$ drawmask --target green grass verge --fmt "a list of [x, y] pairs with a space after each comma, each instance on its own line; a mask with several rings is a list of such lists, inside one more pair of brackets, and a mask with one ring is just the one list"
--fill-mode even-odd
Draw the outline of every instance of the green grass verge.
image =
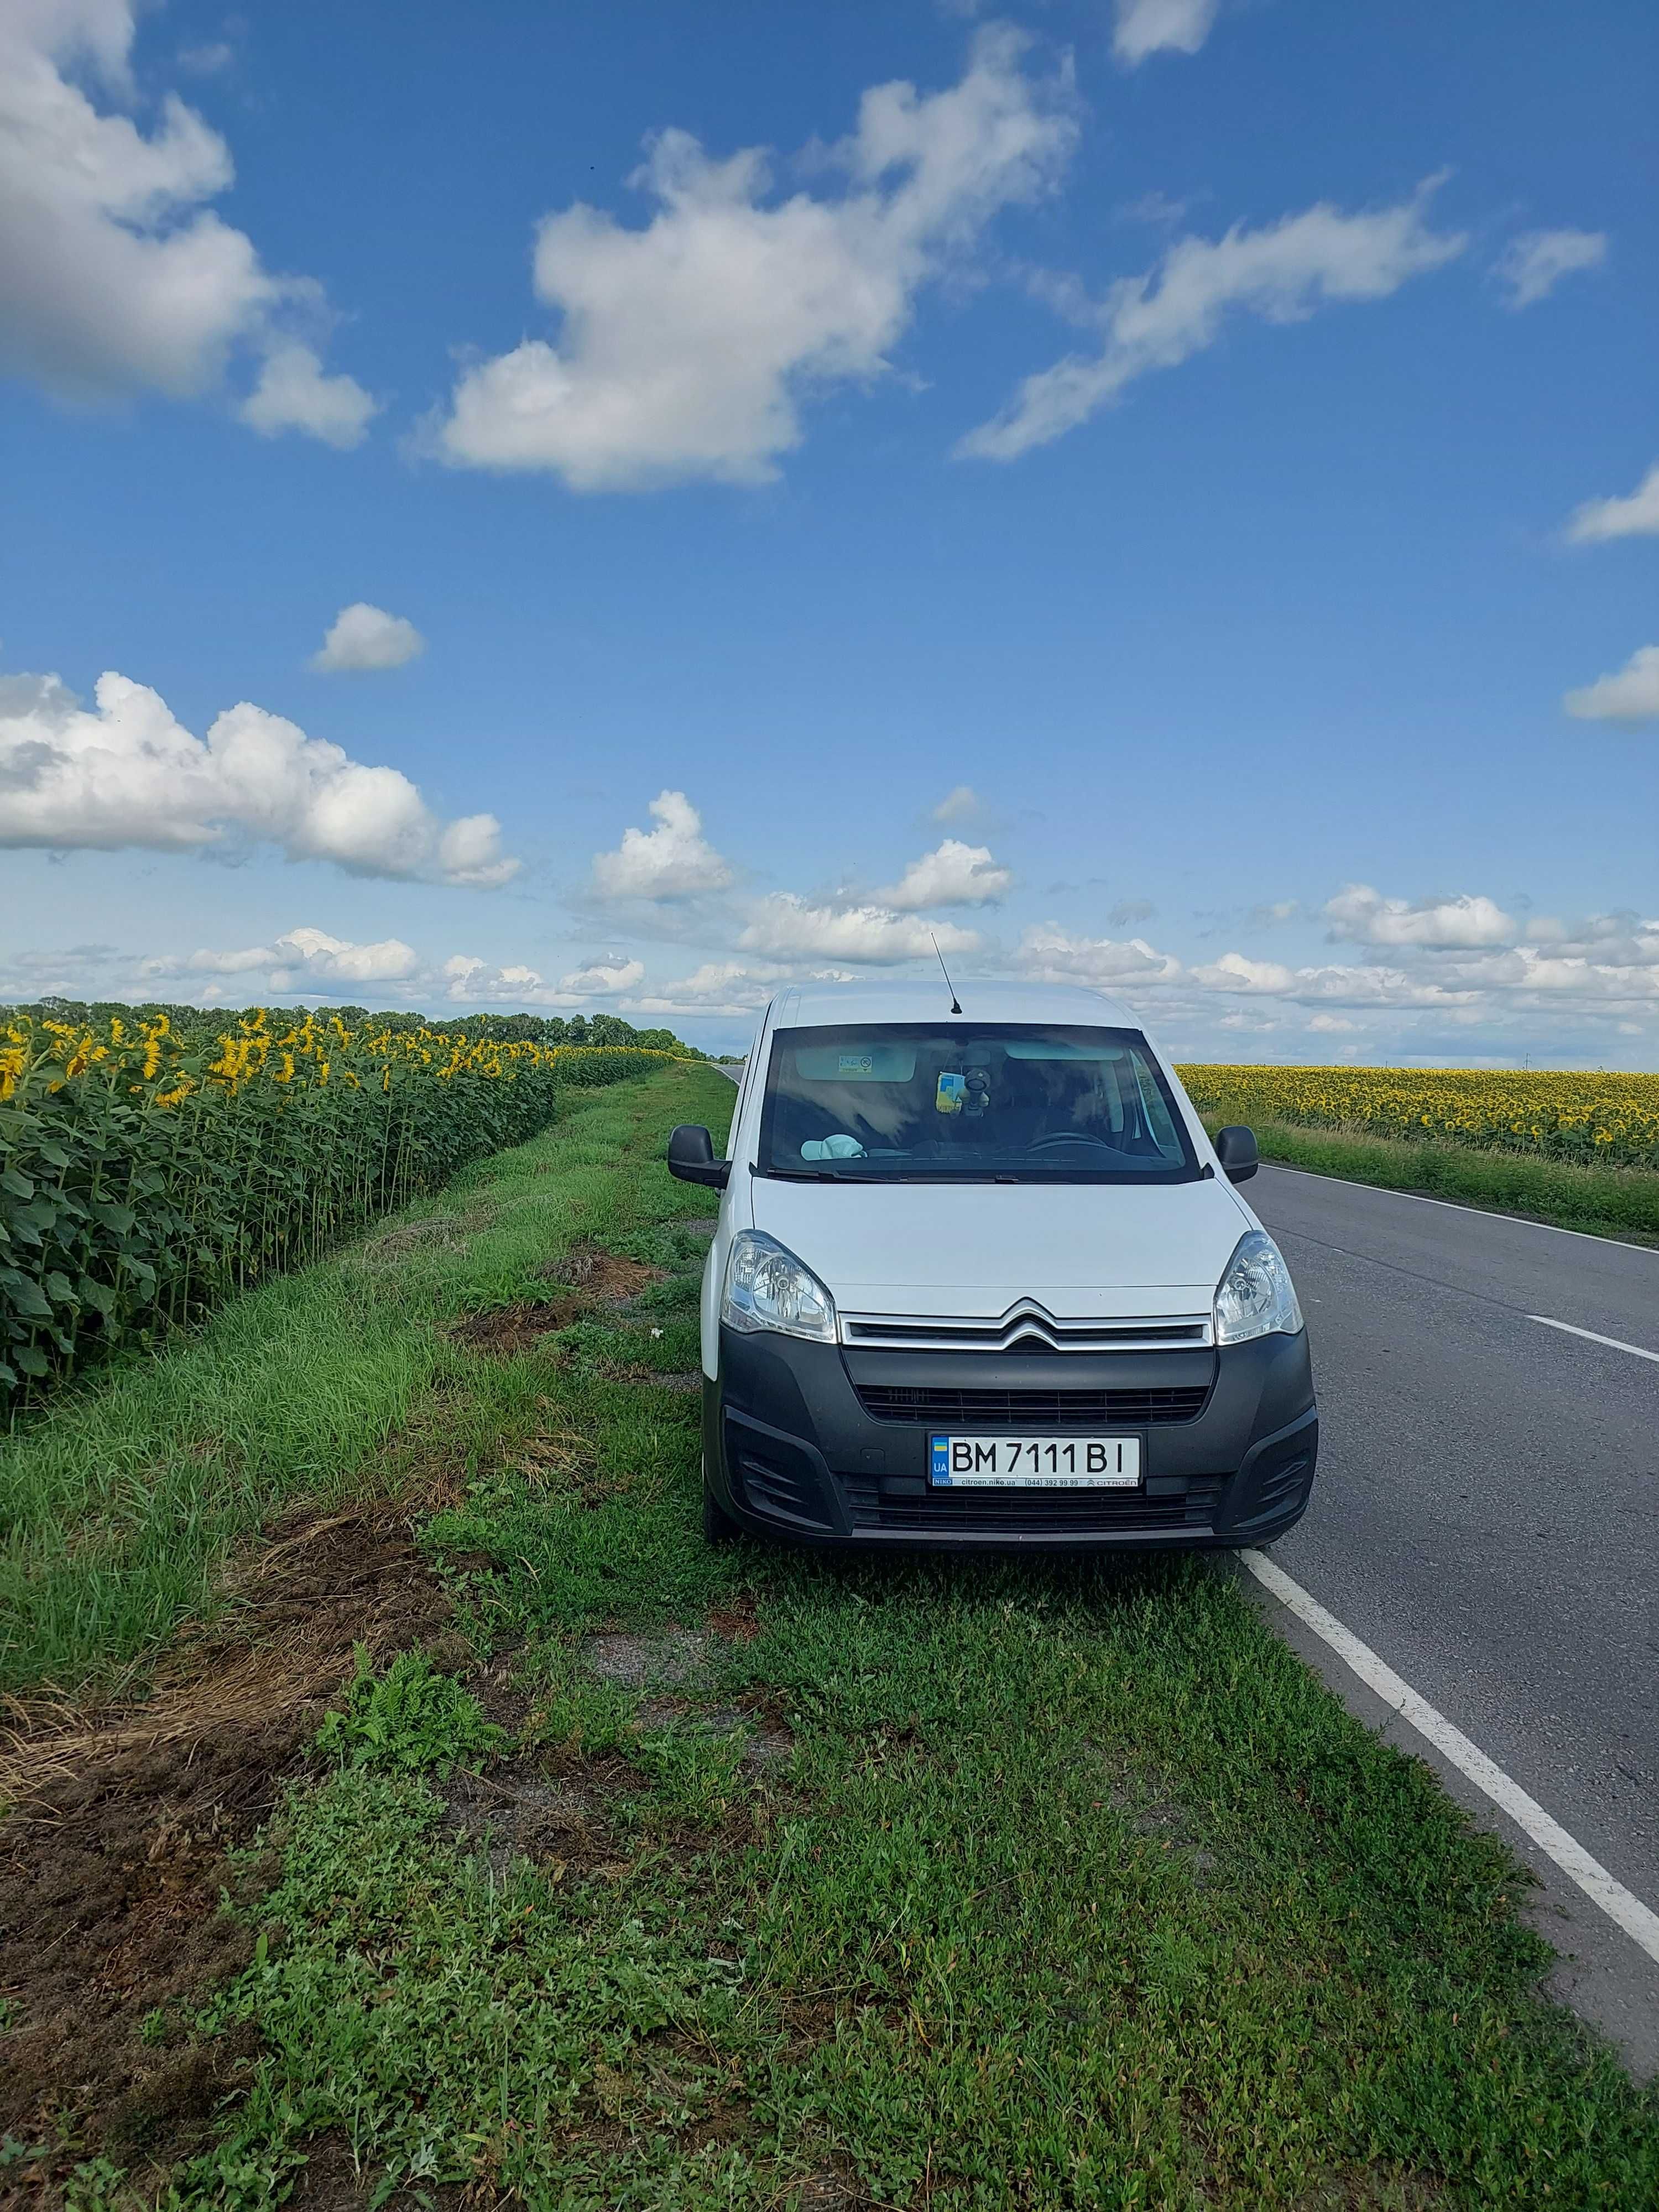
[[564, 1119], [529, 1145], [497, 1155], [459, 1176], [439, 1197], [383, 1222], [336, 1255], [233, 1300], [195, 1333], [149, 1356], [123, 1360], [0, 1441], [0, 1692], [49, 1686], [69, 1695], [110, 1690], [185, 1617], [203, 1611], [228, 1551], [289, 1498], [329, 1498], [385, 1479], [376, 1462], [395, 1435], [418, 1444], [437, 1401], [473, 1364], [443, 1334], [443, 1324], [464, 1313], [548, 1292], [536, 1270], [580, 1234], [611, 1237], [667, 1210], [683, 1193], [659, 1166], [619, 1176], [617, 1162], [633, 1152], [659, 1152], [663, 1098], [684, 1097], [687, 1112], [729, 1110], [729, 1083], [708, 1073], [680, 1073], [591, 1092], [568, 1091]]
[[[1659, 1244], [1659, 1173], [1636, 1169], [1602, 1169], [1455, 1145], [1404, 1140], [1285, 1122], [1252, 1122], [1262, 1158], [1354, 1182], [1443, 1198], [1478, 1208], [1509, 1213], [1583, 1232]], [[1206, 1111], [1202, 1118], [1211, 1133], [1241, 1115]]]
[[[492, 1675], [459, 1684], [416, 1656], [354, 1686], [251, 1867], [276, 1858], [253, 1961], [194, 2022], [199, 2039], [257, 2027], [263, 2057], [211, 2148], [172, 2177], [174, 2206], [264, 2208], [294, 2188], [307, 2161], [374, 2194], [464, 2185], [549, 2208], [976, 2207], [1359, 2208], [1659, 2203], [1659, 2104], [1536, 1989], [1547, 1954], [1516, 1917], [1522, 1876], [1494, 1840], [1470, 1833], [1430, 1775], [1360, 1728], [1270, 1632], [1226, 1571], [1206, 1562], [851, 1560], [703, 1545], [698, 1532], [698, 1401], [641, 1376], [694, 1364], [697, 1241], [677, 1224], [701, 1205], [646, 1158], [672, 1120], [729, 1111], [711, 1079], [675, 1075], [492, 1164], [492, 1224], [408, 1297], [412, 1333], [462, 1294], [512, 1297], [550, 1234], [594, 1234], [665, 1271], [637, 1309], [504, 1358], [454, 1351], [432, 1420], [473, 1471], [465, 1497], [424, 1534]], [[583, 1808], [568, 1845], [514, 1856], [513, 1820], [546, 1805]], [[104, 2203], [156, 2190], [106, 2161], [87, 2177]], [[490, 1732], [507, 1670], [522, 1699], [506, 1754]], [[498, 1826], [482, 1834], [461, 1785], [476, 1765]]]

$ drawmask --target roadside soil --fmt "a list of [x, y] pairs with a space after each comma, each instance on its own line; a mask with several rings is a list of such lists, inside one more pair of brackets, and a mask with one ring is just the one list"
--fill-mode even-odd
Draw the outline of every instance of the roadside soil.
[[552, 1283], [564, 1286], [564, 1295], [545, 1301], [524, 1301], [471, 1315], [452, 1331], [456, 1340], [474, 1350], [507, 1358], [530, 1348], [539, 1337], [565, 1328], [577, 1321], [623, 1310], [644, 1290], [664, 1279], [665, 1271], [584, 1243], [540, 1272]]
[[50, 2202], [76, 2161], [103, 2153], [118, 2164], [169, 2163], [193, 2148], [219, 2100], [246, 2074], [254, 2050], [245, 2037], [185, 2046], [184, 2018], [210, 1990], [247, 1963], [256, 1936], [221, 1909], [222, 1893], [256, 1898], [272, 1869], [233, 1869], [230, 1856], [270, 1816], [331, 1701], [351, 1674], [359, 1644], [377, 1662], [422, 1644], [442, 1662], [465, 1660], [465, 1648], [447, 1627], [449, 1601], [411, 1541], [413, 1516], [442, 1500], [444, 1484], [434, 1480], [413, 1496], [285, 1515], [231, 1583], [228, 1614], [174, 1643], [145, 1702], [83, 1712], [49, 1705], [15, 1706], [0, 1755], [0, 1796], [11, 1808], [0, 1826], [0, 1975], [12, 2021], [0, 2082], [0, 2134], [32, 2144], [62, 2142], [62, 2155], [33, 2160], [0, 2180], [0, 2204]]

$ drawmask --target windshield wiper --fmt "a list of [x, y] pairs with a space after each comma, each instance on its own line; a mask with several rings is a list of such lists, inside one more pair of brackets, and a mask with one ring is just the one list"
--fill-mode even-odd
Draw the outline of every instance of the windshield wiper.
[[862, 1174], [841, 1168], [764, 1170], [756, 1166], [750, 1173], [767, 1179], [801, 1182], [831, 1181], [866, 1184], [977, 1184], [981, 1183], [1016, 1184], [1039, 1178], [999, 1170], [943, 1168], [901, 1170], [878, 1168]]
[[827, 1180], [847, 1182], [870, 1181], [871, 1177], [856, 1176], [837, 1169], [801, 1170], [763, 1170], [757, 1168], [753, 1172], [768, 1179], [802, 1182]]

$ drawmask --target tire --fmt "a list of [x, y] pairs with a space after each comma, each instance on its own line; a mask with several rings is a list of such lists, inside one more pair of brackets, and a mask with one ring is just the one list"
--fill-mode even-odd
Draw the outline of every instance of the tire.
[[736, 1540], [740, 1533], [738, 1525], [722, 1506], [709, 1486], [705, 1474], [702, 1489], [702, 1531], [705, 1540], [712, 1546], [726, 1545]]

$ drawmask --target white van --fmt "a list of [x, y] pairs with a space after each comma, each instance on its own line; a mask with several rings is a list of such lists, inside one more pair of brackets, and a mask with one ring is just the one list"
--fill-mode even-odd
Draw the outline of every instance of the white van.
[[1318, 1422], [1304, 1321], [1284, 1259], [1234, 1187], [1256, 1171], [1256, 1143], [1249, 1129], [1223, 1129], [1213, 1146], [1170, 1065], [1129, 1012], [1091, 990], [963, 982], [959, 1000], [941, 985], [809, 985], [784, 991], [769, 1006], [748, 1061], [723, 1161], [702, 1127], [677, 1127], [667, 1156], [675, 1175], [723, 1191], [702, 1297], [705, 1531], [716, 1541], [742, 1528], [816, 1543], [1073, 1548], [1226, 1547], [1268, 1541], [1301, 1516], [1315, 1476]]

